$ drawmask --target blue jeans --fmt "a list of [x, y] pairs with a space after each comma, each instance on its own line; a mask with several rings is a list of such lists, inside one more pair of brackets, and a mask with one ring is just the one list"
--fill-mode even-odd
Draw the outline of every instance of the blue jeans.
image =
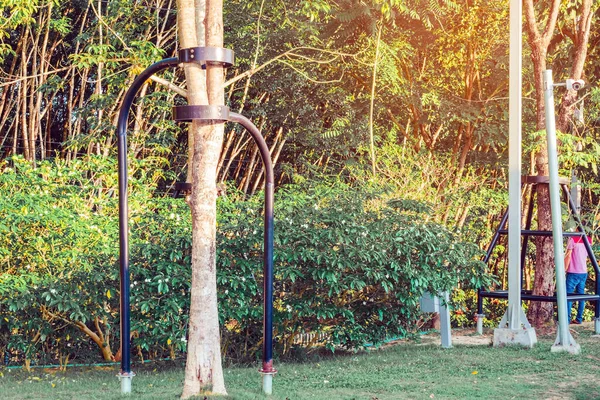
[[[584, 291], [588, 273], [566, 273], [566, 288], [567, 294], [584, 294]], [[581, 323], [585, 306], [585, 301], [578, 301], [578, 305], [576, 321]], [[569, 322], [571, 319], [571, 310], [573, 302], [569, 300], [568, 305], [568, 310]]]

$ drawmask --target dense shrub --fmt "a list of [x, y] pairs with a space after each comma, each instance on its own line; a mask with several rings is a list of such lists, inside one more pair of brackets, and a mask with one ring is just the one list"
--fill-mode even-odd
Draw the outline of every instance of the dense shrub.
[[[69, 167], [63, 164], [42, 163], [36, 168], [16, 157], [11, 164], [4, 162], [0, 176], [0, 273], [0, 334], [1, 344], [8, 344], [9, 350], [23, 353], [28, 357], [44, 348], [60, 354], [80, 345], [77, 332], [90, 328], [85, 324], [107, 325], [113, 306], [106, 294], [114, 287], [116, 275], [112, 273], [116, 252], [110, 238], [115, 236], [115, 229], [109, 215], [101, 211], [108, 203], [108, 198], [103, 190], [104, 182], [96, 179], [99, 175], [83, 172], [83, 162], [75, 162]], [[85, 164], [84, 170], [102, 170], [102, 164], [91, 161]]]
[[327, 331], [330, 336], [329, 346], [342, 345], [352, 348], [368, 342], [379, 343], [387, 337], [403, 335], [414, 328], [421, 315], [418, 305], [419, 299], [425, 291], [434, 293], [452, 289], [459, 283], [474, 287], [487, 280], [482, 264], [476, 260], [479, 254], [477, 246], [461, 242], [457, 236], [437, 223], [423, 221], [428, 208], [418, 201], [392, 200], [382, 204], [380, 190], [352, 189], [342, 185], [287, 189], [279, 198], [281, 210], [277, 233], [278, 244], [281, 248], [277, 258], [284, 303], [280, 319], [286, 333], [302, 331]]
[[[435, 292], [456, 287], [475, 287], [487, 280], [476, 245], [461, 242], [457, 236], [437, 223], [423, 221], [429, 207], [417, 201], [385, 200], [381, 188], [359, 188], [327, 182], [316, 185], [304, 184], [285, 187], [276, 194], [275, 255], [275, 328], [279, 353], [290, 351], [299, 333], [322, 333], [328, 347], [358, 348], [367, 342], [379, 343], [387, 337], [408, 334], [422, 316], [417, 306], [420, 295], [425, 291]], [[114, 163], [93, 159], [68, 165], [43, 163], [34, 168], [18, 158], [10, 165], [5, 163], [0, 180], [0, 231], [0, 350], [9, 350], [14, 357], [50, 360], [72, 358], [85, 359], [93, 354], [90, 342], [100, 348], [105, 359], [117, 358], [118, 314], [118, 231]], [[185, 351], [187, 318], [189, 306], [191, 229], [189, 210], [183, 199], [153, 197], [154, 174], [149, 166], [135, 165], [130, 199], [132, 324], [133, 347], [138, 357], [161, 357]], [[262, 197], [245, 198], [235, 193], [219, 198], [217, 255], [220, 317], [224, 352], [231, 358], [254, 357], [259, 351], [262, 325]]]

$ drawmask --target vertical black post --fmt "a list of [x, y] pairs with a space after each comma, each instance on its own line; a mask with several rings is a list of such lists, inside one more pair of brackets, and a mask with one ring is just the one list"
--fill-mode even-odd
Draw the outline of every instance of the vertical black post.
[[[531, 192], [527, 212], [525, 230], [530, 230], [533, 216], [534, 204], [534, 197], [537, 193], [537, 186], [531, 183]], [[529, 239], [529, 235], [524, 235], [521, 252], [521, 290], [523, 290], [523, 284], [525, 269], [527, 250]]]
[[483, 260], [483, 262], [487, 264], [489, 261], [493, 252], [493, 250], [497, 243], [499, 239], [501, 230], [506, 229], [505, 226], [508, 219], [508, 208], [503, 215], [500, 223], [497, 230], [496, 231], [488, 248], [485, 256]]
[[171, 66], [175, 66], [179, 62], [177, 58], [168, 58], [151, 65], [136, 78], [126, 93], [120, 108], [119, 116], [117, 125], [118, 145], [119, 216], [119, 241], [120, 283], [120, 329], [121, 351], [121, 370], [119, 375], [122, 383], [122, 393], [131, 393], [131, 378], [135, 375], [131, 372], [130, 357], [130, 286], [128, 228], [128, 198], [127, 137], [127, 123], [130, 109], [137, 93], [147, 80], [156, 73]]
[[273, 357], [272, 353], [273, 345], [273, 253], [274, 215], [273, 211], [274, 203], [274, 175], [270, 152], [268, 147], [262, 135], [256, 126], [248, 118], [236, 113], [230, 113], [229, 120], [233, 122], [238, 122], [248, 130], [258, 147], [265, 171], [264, 239], [263, 268], [264, 284], [263, 355], [261, 373], [266, 374], [270, 376], [276, 372], [273, 366]]

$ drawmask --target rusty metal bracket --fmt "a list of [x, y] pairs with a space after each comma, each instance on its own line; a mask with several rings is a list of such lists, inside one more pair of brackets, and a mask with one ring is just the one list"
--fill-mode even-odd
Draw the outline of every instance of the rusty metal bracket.
[[212, 121], [229, 121], [229, 109], [227, 106], [205, 105], [182, 105], [173, 107], [173, 119], [178, 122], [192, 122], [193, 120]]
[[222, 64], [224, 68], [228, 68], [234, 65], [234, 54], [233, 50], [219, 47], [196, 47], [192, 48], [179, 49], [178, 58], [181, 63], [194, 63], [201, 64], [204, 69], [208, 63]]

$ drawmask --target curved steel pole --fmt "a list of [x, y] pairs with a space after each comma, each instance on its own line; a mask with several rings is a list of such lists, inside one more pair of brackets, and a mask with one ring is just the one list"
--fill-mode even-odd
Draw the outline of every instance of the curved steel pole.
[[260, 131], [248, 118], [236, 113], [230, 113], [229, 118], [230, 121], [240, 123], [251, 135], [258, 147], [265, 171], [264, 239], [263, 266], [264, 296], [263, 339], [263, 354], [262, 367], [260, 371], [263, 375], [263, 390], [265, 394], [272, 394], [272, 377], [276, 372], [273, 366], [273, 358], [272, 354], [273, 344], [273, 255], [274, 214], [273, 212], [274, 204], [274, 174], [270, 151]]
[[119, 375], [122, 393], [131, 393], [131, 378], [135, 375], [131, 372], [130, 357], [130, 285], [128, 231], [128, 204], [127, 131], [127, 125], [129, 112], [137, 93], [147, 80], [154, 74], [172, 66], [176, 66], [179, 62], [178, 58], [167, 58], [151, 65], [136, 78], [126, 93], [121, 106], [117, 125], [118, 145], [118, 171], [119, 193], [119, 235], [120, 289], [120, 312], [121, 370]]

